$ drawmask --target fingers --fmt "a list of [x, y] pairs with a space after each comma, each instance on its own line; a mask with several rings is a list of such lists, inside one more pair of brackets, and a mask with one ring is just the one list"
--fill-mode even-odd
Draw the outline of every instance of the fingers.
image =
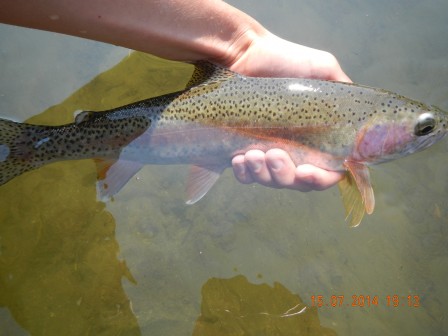
[[307, 164], [296, 167], [289, 155], [285, 151], [278, 149], [273, 149], [265, 153], [259, 150], [253, 150], [249, 151], [244, 155], [237, 155], [232, 161], [235, 177], [242, 183], [247, 184], [255, 182], [269, 187], [280, 188], [288, 188], [302, 191], [319, 190], [323, 190], [332, 186], [342, 179], [343, 173], [329, 171]]
[[296, 181], [295, 172], [296, 167], [294, 163], [290, 157], [285, 151], [277, 149], [271, 149], [266, 154], [266, 163], [268, 167], [270, 173], [271, 181], [279, 187], [284, 188], [293, 187]]
[[346, 82], [351, 83], [352, 81], [342, 69], [338, 61], [335, 56], [330, 53], [318, 50], [316, 50], [316, 55], [310, 59], [309, 77], [342, 82]]
[[309, 164], [305, 164], [297, 167], [295, 171], [296, 175], [297, 189], [302, 191], [319, 190], [324, 190], [329, 188], [339, 182], [344, 176], [344, 174], [340, 172], [328, 171], [314, 166]]
[[268, 33], [253, 41], [249, 48], [239, 57], [234, 59], [230, 67], [234, 71], [241, 73], [248, 76], [263, 77], [284, 77], [293, 78], [298, 77], [315, 78], [345, 82], [351, 82], [350, 78], [343, 71], [336, 57], [331, 53], [290, 42], [270, 33]]
[[245, 159], [245, 155], [236, 155], [232, 160], [232, 165], [234, 173], [235, 176], [240, 183], [245, 184], [250, 184], [255, 182], [247, 166], [246, 167]]
[[342, 69], [341, 69], [340, 73], [337, 76], [335, 80], [343, 82], [352, 83], [352, 80], [344, 73]]
[[266, 186], [273, 186], [272, 179], [268, 168], [266, 164], [265, 153], [259, 150], [250, 150], [244, 155], [239, 155], [233, 158], [232, 163], [234, 169], [234, 173], [237, 179], [242, 183], [247, 184], [256, 182]]

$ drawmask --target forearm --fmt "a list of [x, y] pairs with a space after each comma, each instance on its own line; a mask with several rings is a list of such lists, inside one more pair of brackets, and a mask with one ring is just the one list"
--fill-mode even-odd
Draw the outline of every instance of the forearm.
[[266, 33], [263, 27], [249, 16], [220, 0], [91, 0], [87, 1], [75, 0], [41, 0], [37, 1], [21, 0], [1, 0], [0, 5], [0, 21], [4, 23], [45, 30], [92, 39], [150, 53], [170, 59], [183, 60], [211, 59], [223, 64], [231, 63], [250, 45], [253, 35]]
[[[333, 55], [286, 41], [267, 32], [262, 26], [249, 16], [219, 0], [0, 0], [0, 22], [73, 35], [118, 45], [176, 60], [190, 60], [207, 59], [229, 67], [234, 71], [250, 76], [307, 77], [341, 81], [350, 81]], [[286, 152], [276, 150], [265, 153], [251, 150], [245, 154], [234, 157], [232, 163], [237, 178], [244, 183], [258, 182], [265, 185], [302, 190], [321, 190], [329, 187], [341, 179], [342, 175], [306, 165], [295, 168], [294, 163]]]

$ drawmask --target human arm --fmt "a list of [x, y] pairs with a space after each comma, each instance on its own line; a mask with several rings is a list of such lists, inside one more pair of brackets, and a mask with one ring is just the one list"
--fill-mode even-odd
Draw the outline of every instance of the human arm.
[[[250, 76], [307, 77], [349, 81], [332, 54], [298, 45], [279, 38], [269, 32], [249, 16], [224, 2], [217, 0], [88, 0], [42, 0], [38, 1], [18, 0], [2, 0], [0, 4], [0, 22], [67, 34], [114, 44], [176, 60], [194, 60], [205, 59], [229, 67], [233, 70]], [[243, 183], [257, 182], [272, 187], [284, 187], [301, 190], [324, 189], [334, 184], [341, 178], [341, 174], [327, 171], [308, 165], [295, 167], [286, 151], [272, 150], [265, 153], [258, 151], [249, 151], [234, 158], [232, 163], [236, 177]]]

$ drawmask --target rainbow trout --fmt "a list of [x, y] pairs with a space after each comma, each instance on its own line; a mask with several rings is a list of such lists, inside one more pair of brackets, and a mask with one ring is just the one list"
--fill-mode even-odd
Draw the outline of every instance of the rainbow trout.
[[327, 170], [346, 172], [346, 176], [339, 184], [346, 212], [352, 226], [358, 226], [365, 213], [373, 213], [375, 201], [369, 175], [368, 166], [405, 156], [432, 145], [447, 133], [448, 114], [435, 107], [423, 104], [384, 90], [353, 84], [307, 79], [246, 77], [206, 62], [198, 62], [190, 82], [185, 90], [153, 98], [104, 112], [83, 112], [76, 117], [74, 123], [60, 126], [41, 126], [0, 120], [0, 185], [25, 172], [55, 161], [93, 158], [97, 160], [99, 173], [98, 186], [100, 199], [112, 196], [145, 164], [192, 164], [187, 190], [189, 204], [195, 203], [208, 192], [225, 168], [230, 167], [233, 156], [255, 148], [264, 151], [280, 147], [288, 152], [296, 165], [308, 163]]

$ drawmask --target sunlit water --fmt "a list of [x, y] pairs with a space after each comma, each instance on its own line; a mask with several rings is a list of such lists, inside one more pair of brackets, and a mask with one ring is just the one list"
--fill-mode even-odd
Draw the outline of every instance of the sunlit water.
[[[377, 201], [376, 212], [355, 229], [347, 228], [337, 188], [309, 194], [239, 185], [228, 171], [205, 198], [193, 206], [184, 205], [184, 181], [189, 167], [145, 167], [110, 203], [96, 201], [94, 164], [90, 160], [57, 163], [26, 174], [0, 188], [0, 307], [0, 335], [96, 335], [217, 335], [216, 324], [223, 327], [226, 335], [294, 335], [304, 328], [312, 335], [442, 335], [448, 332], [445, 304], [448, 299], [448, 194], [447, 139], [429, 150], [373, 169], [372, 174]], [[275, 33], [293, 41], [334, 52], [354, 82], [383, 87], [448, 110], [448, 26], [446, 1], [338, 1], [278, 2], [265, 1], [231, 1], [234, 5], [253, 15]], [[71, 123], [74, 110], [83, 109], [101, 110], [159, 94], [184, 86], [189, 70], [136, 54], [128, 57], [128, 50], [54, 34], [0, 26], [0, 112], [3, 117], [52, 124]], [[324, 307], [311, 308], [318, 300], [319, 295], [323, 297]]]

